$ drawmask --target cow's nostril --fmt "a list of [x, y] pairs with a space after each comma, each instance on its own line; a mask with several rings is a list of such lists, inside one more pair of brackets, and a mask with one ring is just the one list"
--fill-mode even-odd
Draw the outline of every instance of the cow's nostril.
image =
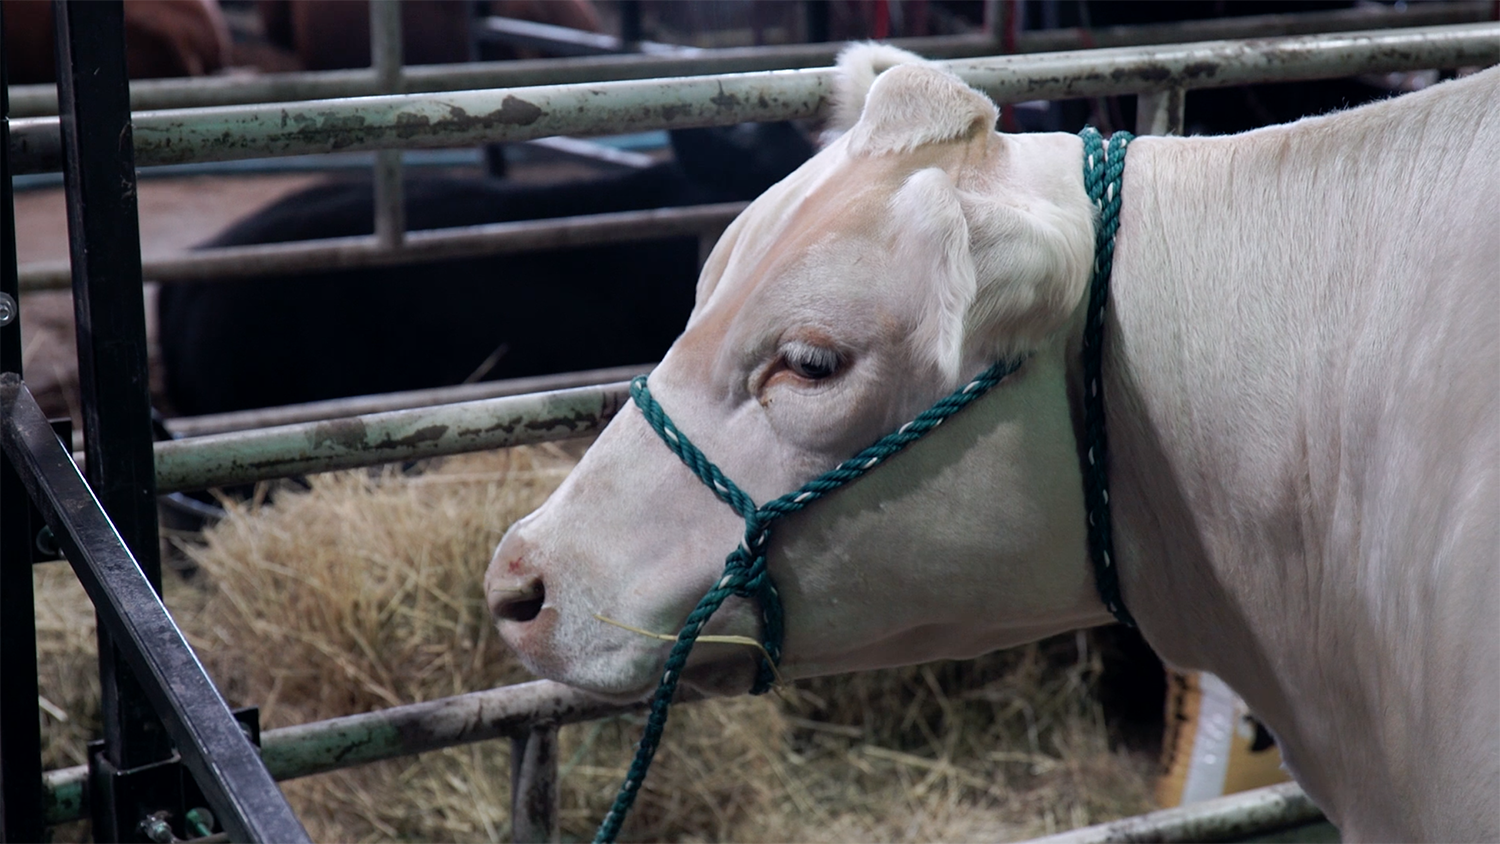
[[489, 604], [493, 615], [498, 619], [519, 622], [528, 622], [536, 618], [543, 606], [545, 599], [545, 591], [541, 578], [532, 578], [520, 587], [492, 589], [489, 594]]

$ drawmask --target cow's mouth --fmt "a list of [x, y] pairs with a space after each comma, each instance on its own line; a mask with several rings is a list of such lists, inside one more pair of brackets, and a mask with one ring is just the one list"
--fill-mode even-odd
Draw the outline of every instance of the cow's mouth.
[[[697, 694], [706, 697], [721, 697], [745, 694], [753, 687], [756, 678], [759, 656], [757, 652], [746, 648], [720, 645], [727, 650], [723, 653], [704, 654], [707, 658], [700, 662], [693, 660], [684, 671], [682, 684]], [[702, 645], [705, 650], [714, 646]]]
[[[728, 617], [709, 621], [708, 631], [699, 637], [680, 679], [680, 688], [693, 698], [734, 696], [747, 693], [755, 684], [760, 660], [764, 652], [756, 638], [740, 635], [727, 635], [724, 631], [732, 622]], [[656, 653], [664, 660], [668, 642], [675, 642], [676, 635], [649, 632], [596, 614], [597, 620], [625, 630], [643, 639], [663, 640], [663, 649]], [[662, 675], [659, 666], [643, 686], [633, 693], [621, 694], [617, 688], [605, 692], [612, 697], [644, 699], [655, 693], [661, 683]]]
[[[594, 631], [594, 625], [622, 635], [596, 638], [579, 636], [582, 631], [563, 621], [567, 617], [557, 606], [547, 604], [546, 591], [539, 585], [523, 594], [518, 590], [500, 598], [492, 591], [492, 606], [502, 638], [527, 669], [539, 676], [567, 684], [610, 701], [625, 704], [647, 699], [657, 690], [670, 643], [655, 641], [659, 636], [643, 630], [620, 630], [621, 624], [607, 624], [596, 616], [583, 625], [585, 630]], [[680, 678], [680, 690], [692, 698], [731, 696], [747, 693], [754, 684], [761, 652], [756, 647], [712, 641], [728, 631], [732, 617], [712, 622], [707, 641], [697, 643]], [[579, 647], [587, 639], [591, 644]]]

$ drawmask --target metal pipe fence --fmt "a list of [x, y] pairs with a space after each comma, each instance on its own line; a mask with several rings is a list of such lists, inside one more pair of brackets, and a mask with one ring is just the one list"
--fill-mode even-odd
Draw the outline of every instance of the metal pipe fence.
[[[718, 49], [686, 56], [626, 55], [406, 67], [400, 93], [418, 93], [762, 71], [831, 65], [841, 44], [817, 43], [766, 47]], [[1495, 19], [1493, 3], [1482, 0], [1412, 3], [1403, 8], [1384, 6], [1146, 25], [1019, 32], [1014, 49], [1024, 53], [1243, 38], [1277, 37], [1390, 27], [1408, 27], [1480, 22]], [[131, 107], [139, 111], [366, 96], [384, 93], [373, 69], [131, 81]], [[980, 34], [891, 40], [893, 44], [933, 58], [956, 58], [996, 54], [1001, 46], [992, 35]], [[17, 85], [10, 88], [12, 118], [56, 115], [56, 93], [53, 85]]]
[[629, 400], [628, 382], [388, 412], [160, 442], [155, 447], [157, 490], [161, 493], [235, 485], [276, 478], [588, 436], [600, 431]]
[[[404, 197], [402, 152], [398, 148], [377, 150], [374, 170], [374, 237], [380, 248], [390, 251], [399, 249], [404, 240], [406, 227]], [[386, 95], [400, 93], [403, 74], [402, 5], [398, 2], [370, 2], [370, 22], [372, 63], [381, 92]]]
[[[261, 735], [261, 753], [267, 769], [276, 780], [281, 781], [502, 737], [525, 743], [536, 732], [645, 710], [645, 703], [619, 704], [605, 702], [562, 684], [543, 680], [469, 693], [448, 698], [267, 731]], [[1175, 842], [1243, 840], [1246, 836], [1319, 822], [1323, 816], [1295, 783], [1285, 783], [1195, 804], [1105, 823], [1035, 840], [1032, 844], [1106, 844], [1110, 842], [1154, 841]], [[46, 822], [51, 826], [87, 816], [86, 765], [50, 771], [46, 779]], [[524, 795], [525, 787], [512, 792]]]
[[[1252, 840], [1267, 833], [1306, 827], [1323, 820], [1323, 815], [1296, 783], [1283, 783], [1188, 805], [1083, 828], [1034, 840], [1029, 844], [1124, 844], [1128, 842], [1212, 842]], [[1299, 837], [1284, 840], [1305, 840]]]
[[[137, 165], [148, 165], [391, 148], [429, 148], [527, 140], [556, 135], [590, 135], [822, 117], [831, 101], [835, 69], [820, 68], [709, 76], [353, 98], [304, 102], [293, 105], [251, 105], [136, 113], [133, 123]], [[1360, 74], [1492, 64], [1500, 60], [1500, 22], [1257, 40], [1241, 40], [954, 60], [943, 64], [999, 103], [1215, 88], [1251, 83], [1332, 78]], [[12, 122], [13, 168], [16, 173], [44, 172], [61, 166], [56, 118], [30, 118]]]
[[[375, 236], [365, 236], [209, 249], [168, 257], [143, 259], [143, 278], [161, 282], [198, 281], [209, 283], [280, 273], [384, 266], [549, 249], [568, 248], [649, 239], [716, 234], [729, 224], [749, 203], [738, 202], [491, 224], [406, 233], [400, 246], [383, 246]], [[27, 264], [19, 269], [21, 291], [66, 289], [70, 283], [69, 262], [60, 260]]]
[[[337, 100], [282, 107], [252, 106], [138, 114], [135, 125], [136, 153], [141, 163], [279, 155], [329, 149], [381, 149], [678, 126], [698, 126], [815, 116], [827, 106], [832, 70], [820, 69], [676, 79]], [[1230, 41], [967, 60], [948, 63], [956, 73], [1002, 102], [1133, 93], [1159, 96], [1142, 103], [1143, 126], [1162, 132], [1181, 122], [1181, 92], [1195, 88], [1500, 62], [1500, 24], [1473, 24], [1259, 41]], [[154, 453], [156, 489], [164, 492], [588, 435], [597, 431], [629, 400], [625, 383], [336, 418], [159, 443]], [[509, 737], [513, 742], [515, 835], [542, 839], [555, 828], [555, 725], [624, 711], [553, 684], [530, 684], [265, 733], [262, 752], [266, 769], [230, 758], [235, 777], [289, 777], [486, 738]], [[116, 629], [132, 630], [121, 594], [145, 599], [151, 584], [99, 585], [130, 557], [101, 510], [63, 507], [57, 490], [79, 499], [82, 480], [41, 418], [19, 379], [5, 375], [4, 446], [82, 576], [96, 578], [89, 591]], [[1317, 814], [1295, 785], [1226, 799], [1233, 835], [1304, 822]], [[194, 774], [219, 784], [226, 762], [203, 755], [201, 748], [224, 744], [193, 735], [199, 720], [223, 732], [227, 711], [193, 713], [166, 699], [156, 702]], [[174, 650], [164, 609], [144, 616], [173, 656], [133, 639], [125, 643], [132, 666], [156, 678], [153, 694], [166, 694], [164, 680], [202, 672], [190, 650]], [[304, 838], [277, 807], [235, 806], [233, 793], [210, 795], [237, 834], [278, 841]], [[61, 156], [56, 120], [37, 118], [13, 124], [12, 160], [34, 170]], [[1210, 834], [1179, 815], [1145, 817], [1094, 840], [1187, 839]], [[47, 774], [48, 820], [85, 813], [80, 774], [69, 769]], [[348, 261], [376, 260], [363, 238]], [[419, 249], [421, 233], [415, 233], [395, 251]], [[109, 567], [90, 561], [113, 553]]]
[[[561, 726], [643, 711], [647, 702], [621, 704], [608, 702], [554, 681], [539, 680], [262, 732], [260, 750], [266, 768], [276, 780], [283, 781], [471, 743], [502, 738], [524, 741], [539, 731], [554, 731]], [[86, 765], [48, 771], [46, 821], [50, 826], [87, 817]], [[684, 689], [682, 703], [701, 699]]]
[[180, 417], [166, 420], [165, 425], [174, 436], [192, 437], [391, 411], [451, 404], [467, 401], [549, 392], [573, 388], [600, 386], [629, 379], [654, 368], [654, 362], [593, 370], [470, 383], [454, 386], [334, 399], [280, 407], [256, 409], [193, 417]]
[[100, 616], [100, 626], [113, 631], [113, 640], [138, 678], [151, 678], [141, 684], [183, 761], [224, 826], [239, 840], [305, 842], [307, 835], [175, 623], [131, 552], [19, 377], [14, 372], [0, 374], [0, 446], [19, 473], [30, 497], [57, 538]]
[[572, 56], [572, 57], [632, 53], [659, 55], [701, 55], [706, 51], [700, 48], [647, 41], [630, 41], [620, 37], [536, 22], [490, 15], [479, 24], [479, 36], [482, 40], [506, 44], [517, 47], [537, 48], [555, 57]]
[[[285, 107], [260, 105], [137, 114], [135, 128], [137, 154], [144, 163], [180, 163], [190, 160], [225, 160], [337, 150], [367, 150], [530, 139], [561, 134], [591, 134], [822, 116], [830, 100], [834, 70], [826, 68], [676, 79], [334, 100]], [[999, 102], [1136, 94], [1160, 126], [1180, 125], [1187, 90], [1263, 82], [1495, 63], [1500, 60], [1500, 22], [1286, 38], [1275, 41], [1233, 41], [956, 60], [945, 65]], [[145, 277], [159, 281], [230, 279], [277, 272], [402, 264], [425, 260], [612, 242], [645, 235], [713, 232], [733, 217], [727, 206], [703, 206], [696, 209], [659, 210], [412, 233], [396, 244], [393, 237], [355, 238], [226, 248], [146, 261]], [[40, 118], [14, 122], [16, 155], [23, 167], [44, 168], [55, 154], [56, 120]], [[22, 290], [57, 289], [67, 284], [63, 262], [28, 264], [20, 269]]]

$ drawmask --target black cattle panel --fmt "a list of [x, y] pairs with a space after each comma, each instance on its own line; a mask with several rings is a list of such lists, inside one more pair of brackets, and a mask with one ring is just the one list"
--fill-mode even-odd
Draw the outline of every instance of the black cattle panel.
[[[0, 791], [0, 842], [37, 841], [45, 839], [39, 719], [34, 597], [32, 574], [34, 525], [24, 486], [7, 458], [0, 454], [0, 679]], [[0, 62], [0, 371], [21, 374], [22, 355], [18, 306], [19, 289], [9, 154], [9, 100], [4, 62]], [[3, 43], [4, 4], [0, 4], [0, 43]]]
[[125, 67], [122, 2], [58, 3], [54, 3], [59, 109], [88, 481], [84, 479], [16, 373], [0, 374], [0, 415], [4, 449], [34, 503], [74, 567], [98, 613], [103, 740], [89, 754], [95, 839], [142, 842], [182, 829], [186, 788], [183, 760], [233, 835], [261, 840], [307, 840], [304, 832], [161, 604], [155, 492], [132, 130]]
[[[54, 3], [59, 110], [78, 354], [79, 382], [90, 487], [140, 566], [143, 579], [160, 592], [153, 453], [150, 441], [150, 414], [132, 132], [125, 67], [123, 6], [120, 2], [68, 3]], [[122, 773], [169, 761], [174, 751], [147, 694], [117, 648], [109, 625], [98, 625], [104, 747], [90, 761]], [[102, 840], [138, 840], [139, 807], [96, 800], [93, 829]]]
[[[150, 443], [150, 415], [133, 150], [123, 40], [123, 6], [118, 3], [59, 4], [55, 8], [61, 130], [85, 446], [90, 485], [138, 560], [148, 581], [160, 591], [153, 454]], [[99, 627], [103, 721], [107, 756], [121, 771], [170, 758], [170, 744], [136, 682], [112, 651], [108, 629]]]
[[[0, 446], [17, 469], [30, 496], [53, 531], [97, 611], [101, 627], [113, 631], [115, 643], [163, 723], [183, 762], [200, 786], [216, 816], [234, 840], [292, 842], [309, 840], [235, 716], [231, 713], [124, 542], [24, 384], [14, 373], [0, 374]], [[139, 822], [134, 828], [94, 829], [97, 840], [145, 840]], [[97, 783], [107, 791], [132, 783], [129, 778]], [[151, 810], [151, 804], [119, 808]], [[110, 802], [95, 792], [91, 802]]]
[[[609, 367], [659, 359], [687, 322], [698, 273], [698, 238], [689, 236], [391, 267], [308, 272], [299, 275], [164, 285], [159, 302], [162, 353], [169, 399], [178, 413], [195, 415], [461, 383], [478, 373], [486, 380]], [[501, 180], [418, 177], [406, 181], [406, 211], [409, 228], [417, 230], [751, 199], [801, 164], [813, 151], [805, 138], [789, 124], [674, 131], [677, 160], [637, 171], [553, 185], [523, 185]], [[232, 226], [206, 246], [227, 246], [370, 234], [374, 191], [368, 178], [321, 185], [292, 195]]]

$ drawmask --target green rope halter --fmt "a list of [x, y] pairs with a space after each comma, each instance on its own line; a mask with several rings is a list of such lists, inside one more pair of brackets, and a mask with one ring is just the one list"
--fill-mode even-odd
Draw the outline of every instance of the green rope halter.
[[[763, 694], [771, 688], [780, 659], [784, 630], [783, 608], [774, 583], [767, 570], [767, 554], [772, 524], [864, 475], [979, 398], [1022, 366], [1029, 355], [997, 362], [903, 426], [794, 491], [758, 506], [679, 430], [651, 394], [645, 375], [632, 380], [631, 396], [647, 422], [668, 446], [719, 499], [746, 520], [745, 533], [738, 547], [727, 556], [723, 575], [689, 614], [667, 657], [660, 683], [652, 697], [644, 733], [620, 791], [595, 835], [595, 843], [613, 842], [638, 793], [657, 750], [682, 671], [705, 624], [730, 595], [755, 600], [760, 608], [765, 656], [760, 661], [751, 694]], [[1101, 215], [1084, 350], [1086, 380], [1096, 401], [1086, 400], [1085, 423], [1089, 448], [1085, 469], [1086, 505], [1089, 514], [1091, 546], [1094, 553], [1097, 586], [1107, 606], [1119, 617], [1123, 610], [1110, 558], [1106, 480], [1102, 457], [1104, 453], [1102, 399], [1098, 378], [1103, 307], [1119, 210], [1118, 188], [1128, 134], [1118, 133], [1110, 142], [1109, 174], [1105, 176], [1098, 132], [1088, 127], [1084, 131], [1086, 188], [1097, 206], [1106, 197]]]

